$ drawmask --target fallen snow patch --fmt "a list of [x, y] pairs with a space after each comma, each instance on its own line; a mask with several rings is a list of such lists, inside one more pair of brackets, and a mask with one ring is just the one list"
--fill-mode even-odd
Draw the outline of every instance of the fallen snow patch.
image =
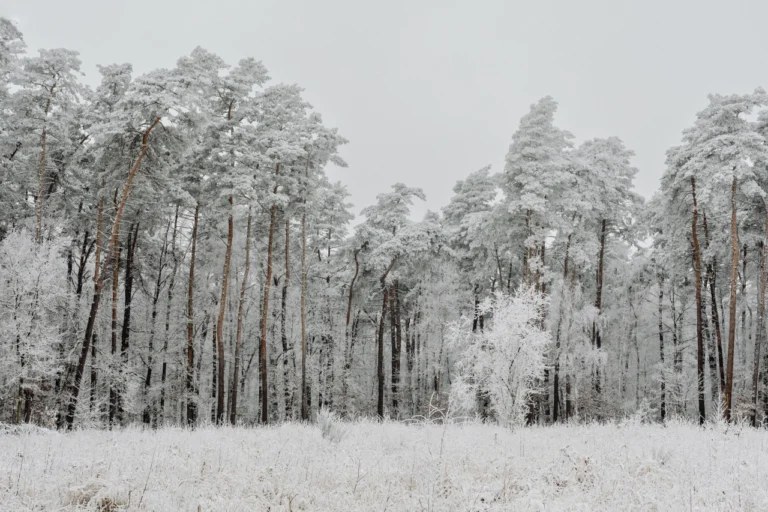
[[[40, 433], [0, 436], [0, 510], [280, 510], [292, 511], [431, 510], [484, 511], [532, 510], [768, 510], [766, 431], [749, 429], [699, 428], [689, 424], [563, 426], [511, 430], [483, 424], [445, 425], [359, 422], [343, 425], [344, 434], [329, 443], [318, 426], [295, 424], [254, 428], [220, 428], [105, 431], [87, 430], [53, 436]], [[341, 427], [334, 418], [327, 423]]]

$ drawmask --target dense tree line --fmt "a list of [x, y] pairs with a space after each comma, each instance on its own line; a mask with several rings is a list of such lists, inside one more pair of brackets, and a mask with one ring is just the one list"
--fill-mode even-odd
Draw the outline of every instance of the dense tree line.
[[324, 406], [350, 418], [359, 415], [404, 418], [453, 412], [502, 421], [551, 422], [609, 419], [635, 413], [664, 421], [668, 416], [746, 418], [759, 424], [768, 411], [765, 335], [768, 162], [768, 95], [760, 89], [746, 95], [714, 96], [669, 155], [660, 191], [647, 203], [633, 191], [632, 152], [616, 136], [575, 145], [571, 134], [555, 125], [556, 101], [545, 96], [521, 119], [500, 173], [484, 167], [456, 184], [449, 205], [414, 222], [409, 209], [424, 191], [398, 183], [365, 209], [354, 228], [346, 189], [325, 176], [327, 165], [345, 166], [338, 149], [348, 142], [303, 99], [300, 86], [270, 83], [266, 67], [249, 57], [232, 66], [200, 47], [179, 59], [175, 66], [134, 77], [130, 63], [101, 66], [101, 84], [93, 90], [82, 83], [78, 53], [60, 48], [27, 55], [22, 35], [11, 22], [0, 18], [0, 379], [0, 420], [56, 426], [195, 425], [203, 422], [252, 424], [311, 418]]

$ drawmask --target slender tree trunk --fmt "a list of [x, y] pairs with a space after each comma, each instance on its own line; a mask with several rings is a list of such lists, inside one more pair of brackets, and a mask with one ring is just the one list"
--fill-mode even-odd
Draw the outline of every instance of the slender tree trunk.
[[96, 363], [97, 359], [97, 336], [94, 332], [91, 343], [91, 356], [90, 379], [90, 411], [94, 410], [96, 403], [96, 398], [98, 375]]
[[703, 314], [702, 287], [701, 258], [697, 232], [698, 224], [698, 206], [696, 192], [695, 178], [691, 176], [691, 186], [693, 201], [692, 236], [694, 253], [694, 268], [696, 311], [697, 361], [697, 383], [699, 418], [699, 423], [703, 424], [705, 420], [704, 370], [704, 355], [703, 332], [702, 328], [703, 322]]
[[766, 215], [760, 262], [760, 290], [758, 300], [758, 308], [757, 331], [755, 339], [753, 370], [753, 408], [751, 422], [753, 427], [757, 427], [757, 413], [759, 401], [759, 377], [761, 350], [765, 335], [765, 307], [766, 289], [768, 285], [768, 206], [764, 202], [764, 207], [766, 211]]
[[660, 377], [660, 412], [662, 424], [665, 420], [666, 416], [666, 393], [665, 370], [665, 357], [664, 344], [663, 321], [663, 300], [664, 290], [662, 273], [660, 271], [658, 283], [659, 288], [658, 299], [658, 324], [659, 346], [660, 364], [661, 368]]
[[234, 426], [237, 422], [237, 405], [240, 361], [242, 350], [242, 335], [244, 315], [244, 305], [248, 282], [250, 267], [250, 252], [251, 230], [252, 218], [249, 210], [247, 223], [246, 240], [244, 273], [239, 298], [237, 316], [236, 339], [233, 376], [232, 383], [231, 398], [230, 423]]
[[[84, 340], [73, 383], [72, 383], [65, 421], [68, 430], [71, 430], [74, 422], [81, 382], [93, 332], [104, 280], [102, 275], [94, 274], [94, 293], [84, 336]], [[114, 241], [117, 237], [117, 233], [121, 217], [131, 190], [131, 186], [142, 160], [148, 149], [148, 138], [151, 132], [160, 121], [158, 116], [144, 133], [142, 139], [142, 148], [128, 175], [124, 186], [121, 200], [113, 224], [110, 247], [114, 246]]]
[[396, 281], [389, 288], [389, 306], [390, 328], [391, 350], [391, 386], [392, 414], [397, 418], [399, 410], [399, 404], [398, 400], [399, 394], [399, 363], [400, 359], [396, 342], [396, 333], [395, 296], [395, 291]]
[[726, 376], [725, 405], [724, 409], [725, 419], [730, 421], [731, 417], [733, 385], [733, 371], [735, 351], [736, 304], [736, 290], [738, 275], [739, 251], [737, 216], [737, 205], [736, 201], [737, 185], [735, 170], [731, 187], [731, 245], [732, 253], [730, 298], [729, 309], [729, 319], [728, 358]]
[[127, 246], [128, 251], [127, 253], [125, 273], [124, 298], [123, 325], [121, 331], [121, 342], [120, 346], [121, 360], [121, 364], [119, 374], [119, 381], [120, 385], [118, 395], [118, 421], [123, 424], [124, 418], [123, 394], [125, 390], [125, 386], [123, 380], [123, 369], [128, 367], [128, 351], [130, 343], [131, 315], [134, 276], [133, 271], [135, 254], [138, 238], [139, 223], [135, 222], [129, 231]]
[[553, 423], [557, 423], [559, 418], [560, 400], [560, 355], [562, 319], [564, 312], [563, 303], [566, 297], [565, 292], [566, 288], [566, 284], [569, 268], [569, 252], [572, 238], [572, 234], [569, 234], [567, 240], [564, 259], [563, 272], [563, 281], [556, 333], [554, 361], [553, 390], [553, 402], [552, 419]]
[[152, 418], [156, 418], [156, 412], [155, 397], [151, 396], [152, 376], [154, 360], [154, 343], [156, 332], [156, 326], [158, 310], [158, 306], [163, 280], [163, 272], [165, 265], [165, 257], [168, 245], [168, 236], [172, 222], [168, 221], [163, 240], [163, 244], [158, 261], [158, 270], [152, 297], [152, 304], [150, 324], [150, 332], [148, 340], [146, 367], [146, 376], [144, 382], [144, 392], [146, 401], [142, 415], [142, 420], [144, 424], [149, 425], [152, 423]]
[[353, 253], [355, 265], [355, 272], [351, 281], [348, 292], [347, 306], [345, 319], [345, 341], [344, 372], [342, 380], [342, 400], [346, 413], [349, 375], [351, 367], [352, 357], [352, 353], [350, 325], [351, 310], [353, 301], [354, 287], [359, 274], [359, 265], [358, 256], [360, 249], [356, 248]]
[[175, 249], [175, 243], [177, 234], [178, 222], [178, 214], [179, 208], [177, 204], [175, 210], [171, 243], [171, 255], [173, 263], [167, 294], [164, 338], [162, 352], [161, 379], [159, 413], [164, 424], [165, 422], [165, 404], [168, 356], [167, 356], [170, 334], [170, 319], [173, 293], [175, 286], [175, 280], [178, 268], [178, 260]]
[[[722, 336], [722, 332], [718, 310], [716, 283], [716, 274], [717, 262], [715, 258], [707, 267], [708, 277], [711, 301], [711, 314], [713, 326], [716, 337], [716, 344], [718, 375], [718, 385], [720, 393], [720, 398], [724, 397], [725, 389], [725, 383]], [[706, 214], [704, 212], [703, 217], [703, 225], [705, 232], [705, 237], [706, 247], [709, 248], [709, 234]], [[719, 400], [713, 394], [713, 401]]]
[[117, 385], [115, 382], [117, 347], [117, 310], [118, 296], [119, 274], [119, 264], [122, 247], [121, 249], [118, 239], [115, 239], [111, 252], [115, 256], [112, 265], [112, 292], [111, 315], [111, 359], [109, 380], [110, 384], [109, 391], [109, 416], [108, 414], [109, 427], [112, 428], [117, 414], [118, 402], [118, 396]]
[[742, 250], [742, 263], [740, 299], [741, 305], [741, 344], [740, 357], [742, 366], [746, 371], [747, 338], [747, 323], [746, 316], [748, 307], [748, 303], [746, 295], [747, 277], [748, 245], [744, 242]]
[[[267, 341], [269, 298], [272, 276], [273, 243], [274, 235], [276, 212], [277, 205], [272, 204], [270, 211], [270, 223], [268, 235], [266, 277], [264, 288], [263, 304], [261, 324], [261, 346], [260, 361], [261, 383], [261, 422], [265, 424], [269, 422], [268, 378], [267, 357], [267, 350], [268, 346]], [[279, 163], [277, 167], [279, 170]]]
[[195, 426], [197, 419], [197, 399], [195, 391], [194, 378], [194, 293], [196, 253], [199, 215], [199, 203], [196, 203], [194, 214], [191, 245], [191, 253], [188, 284], [187, 311], [187, 362], [186, 381], [187, 403], [186, 413], [188, 426]]
[[306, 212], [302, 212], [301, 229], [301, 307], [300, 315], [301, 327], [301, 351], [302, 355], [301, 378], [301, 391], [302, 395], [301, 410], [301, 419], [305, 421], [309, 420], [310, 393], [308, 388], [307, 371], [307, 356], [308, 358], [306, 331], [306, 312], [307, 276], [307, 264], [306, 260], [307, 248], [306, 221]]
[[[529, 247], [527, 241], [524, 246], [524, 258], [523, 265], [524, 271], [523, 280], [526, 287], [531, 286], [531, 270], [530, 266], [531, 254], [530, 256], [531, 251]], [[531, 237], [532, 233], [530, 224], [532, 215], [532, 211], [529, 209], [526, 213], [526, 217], [525, 222], [526, 232], [529, 238]]]
[[290, 420], [293, 416], [293, 403], [289, 361], [289, 353], [291, 349], [288, 342], [286, 326], [287, 320], [287, 297], [290, 280], [290, 221], [287, 217], [285, 220], [285, 277], [283, 284], [281, 295], [281, 324], [280, 328], [283, 357], [282, 365], [283, 369], [285, 420]]
[[384, 273], [380, 278], [380, 284], [383, 296], [381, 316], [378, 328], [377, 341], [377, 381], [378, 385], [377, 406], [377, 413], [380, 419], [384, 419], [384, 389], [385, 385], [384, 372], [384, 352], [383, 350], [384, 342], [383, 338], [386, 318], [388, 297], [388, 288], [386, 284], [386, 278], [396, 263], [398, 257], [394, 257]]
[[229, 197], [230, 210], [228, 217], [228, 232], [224, 266], [223, 272], [219, 314], [217, 325], [217, 360], [218, 364], [217, 383], [217, 391], [216, 424], [222, 424], [224, 420], [225, 398], [225, 376], [223, 328], [225, 317], [229, 279], [233, 238], [233, 218], [232, 214], [233, 200], [232, 196]]
[[38, 175], [39, 183], [38, 194], [36, 200], [36, 240], [38, 244], [42, 241], [43, 206], [44, 204], [44, 191], [46, 175], [47, 139], [47, 119], [51, 107], [55, 85], [54, 83], [49, 93], [44, 111], [44, 118], [41, 136], [41, 153], [38, 165]]
[[595, 307], [598, 313], [598, 319], [593, 321], [592, 330], [592, 343], [596, 348], [600, 349], [602, 344], [599, 326], [599, 317], [602, 304], [603, 278], [604, 258], [606, 231], [606, 221], [604, 218], [601, 224], [600, 247], [598, 259], [598, 265], [596, 273], [596, 292]]

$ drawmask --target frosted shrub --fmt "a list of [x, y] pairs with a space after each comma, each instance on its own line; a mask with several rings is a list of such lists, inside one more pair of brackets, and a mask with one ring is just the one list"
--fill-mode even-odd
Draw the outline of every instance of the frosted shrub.
[[470, 413], [475, 410], [481, 397], [487, 397], [491, 409], [499, 422], [505, 425], [518, 425], [523, 423], [537, 380], [542, 377], [545, 369], [545, 351], [551, 340], [550, 335], [540, 327], [546, 300], [542, 295], [530, 290], [521, 289], [513, 296], [498, 294], [480, 304], [480, 313], [491, 320], [483, 332], [471, 333], [471, 320], [467, 319], [453, 327], [449, 336], [451, 343], [464, 351], [457, 365], [458, 375], [457, 381], [452, 385], [451, 400], [452, 407], [458, 412]]
[[346, 428], [341, 423], [341, 421], [335, 412], [323, 407], [320, 410], [317, 415], [317, 423], [321, 430], [322, 437], [334, 443], [338, 443], [343, 439], [346, 434]]

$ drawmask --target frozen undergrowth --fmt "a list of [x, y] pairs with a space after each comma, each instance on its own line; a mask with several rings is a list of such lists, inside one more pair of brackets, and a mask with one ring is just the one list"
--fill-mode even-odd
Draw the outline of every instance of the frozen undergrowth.
[[766, 431], [715, 426], [703, 429], [688, 424], [563, 426], [512, 430], [486, 425], [444, 425], [359, 422], [346, 426], [346, 434], [337, 443], [324, 439], [318, 426], [294, 424], [263, 428], [203, 428], [193, 431], [170, 428], [154, 431], [81, 431], [64, 435], [29, 434], [0, 436], [0, 510], [189, 510], [357, 511], [626, 510], [768, 510]]

